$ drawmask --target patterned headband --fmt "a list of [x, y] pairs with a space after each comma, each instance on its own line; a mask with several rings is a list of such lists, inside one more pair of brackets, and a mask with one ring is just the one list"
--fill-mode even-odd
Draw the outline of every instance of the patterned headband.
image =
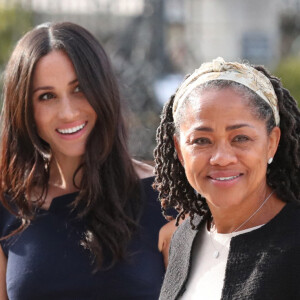
[[203, 83], [215, 80], [230, 80], [241, 84], [249, 88], [261, 97], [272, 109], [276, 125], [279, 126], [280, 120], [278, 106], [278, 101], [273, 87], [269, 79], [262, 73], [249, 65], [231, 62], [225, 62], [223, 58], [219, 57], [211, 62], [202, 64], [199, 69], [196, 69], [193, 74], [186, 79], [181, 85], [177, 91], [174, 99], [173, 108], [173, 118], [176, 123], [177, 113], [184, 99], [186, 99], [192, 91]]

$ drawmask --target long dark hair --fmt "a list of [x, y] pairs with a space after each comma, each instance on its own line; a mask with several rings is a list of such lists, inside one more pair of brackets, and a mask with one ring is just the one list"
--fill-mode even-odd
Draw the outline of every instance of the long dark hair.
[[[205, 199], [200, 195], [196, 193], [187, 180], [184, 169], [179, 161], [174, 144], [173, 137], [177, 132], [178, 127], [174, 122], [172, 111], [174, 98], [174, 94], [165, 105], [161, 117], [161, 121], [157, 131], [157, 146], [154, 151], [155, 161], [155, 171], [156, 177], [153, 185], [159, 192], [159, 197], [161, 201], [164, 214], [168, 217], [168, 209], [173, 206], [180, 212], [177, 217], [177, 225], [180, 218], [184, 218], [185, 214], [189, 214], [192, 227], [194, 228], [198, 225], [193, 223], [193, 219], [195, 214], [201, 215], [205, 218], [210, 218], [211, 214]], [[300, 202], [300, 113], [296, 102], [287, 89], [283, 88], [279, 79], [271, 75], [261, 66], [254, 67], [270, 79], [278, 99], [280, 122], [281, 136], [278, 148], [272, 164], [268, 166], [267, 177], [267, 184], [274, 189], [279, 198], [286, 202]], [[254, 92], [242, 85], [232, 81], [222, 80], [215, 80], [210, 82], [204, 87], [200, 87], [200, 91], [207, 88], [218, 89], [231, 87], [241, 93], [248, 101], [250, 107], [258, 118], [265, 121], [267, 131], [269, 134], [275, 125], [274, 117], [270, 106]], [[184, 109], [184, 103], [181, 107]]]
[[[47, 191], [49, 176], [49, 159], [51, 152], [50, 146], [38, 136], [33, 115], [32, 92], [32, 79], [36, 64], [44, 56], [54, 50], [60, 50], [65, 52], [73, 63], [81, 89], [97, 114], [96, 124], [87, 141], [83, 162], [74, 174], [73, 181], [80, 168], [82, 172], [82, 179], [79, 186], [80, 191], [74, 203], [74, 207], [81, 207], [79, 216], [86, 219], [86, 231], [85, 246], [89, 248], [95, 256], [98, 267], [102, 264], [103, 250], [107, 249], [111, 255], [113, 263], [125, 256], [127, 244], [136, 228], [142, 201], [139, 195], [139, 181], [127, 149], [127, 132], [123, 117], [118, 86], [108, 58], [103, 48], [93, 35], [79, 25], [67, 22], [40, 25], [29, 32], [19, 41], [7, 65], [4, 80], [4, 104], [2, 114], [2, 133], [0, 166], [1, 200], [2, 204], [22, 220], [22, 224], [12, 235], [23, 230], [34, 217], [36, 207], [42, 205]], [[42, 189], [40, 197], [35, 203], [30, 199], [32, 191], [37, 186]]]

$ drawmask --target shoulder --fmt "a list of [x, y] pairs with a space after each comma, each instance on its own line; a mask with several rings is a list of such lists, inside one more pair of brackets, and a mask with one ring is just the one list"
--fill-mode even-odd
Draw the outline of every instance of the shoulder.
[[[5, 208], [1, 202], [0, 203], [0, 238], [4, 237], [10, 234], [15, 230], [21, 225], [21, 221], [13, 214]], [[5, 239], [0, 241], [0, 245], [2, 246], [3, 251], [7, 256], [7, 248], [10, 244], [6, 242], [7, 240]]]
[[[293, 232], [297, 234], [300, 237], [300, 204], [288, 203], [284, 208], [281, 213], [281, 215], [279, 219], [280, 223], [278, 226], [282, 227], [284, 231]], [[299, 240], [300, 243], [300, 238]]]
[[20, 219], [17, 216], [17, 209], [15, 205], [9, 202], [11, 201], [11, 200], [9, 196], [5, 196], [8, 202], [8, 204], [10, 208], [10, 210], [4, 206], [4, 205], [1, 200], [0, 203], [0, 237], [7, 235], [12, 231], [16, 229], [21, 223]]
[[274, 245], [278, 246], [278, 241], [280, 244], [279, 248], [283, 247], [287, 249], [292, 246], [300, 247], [300, 205], [295, 203], [287, 203], [281, 210], [277, 215], [264, 225], [258, 229], [249, 232], [232, 238], [232, 242], [243, 244], [251, 243], [255, 246], [258, 245], [258, 241], [269, 244], [269, 246]]
[[13, 219], [15, 219], [15, 216], [10, 213], [3, 205], [0, 201], [0, 237], [6, 235], [7, 229], [7, 228], [10, 224]]
[[[193, 229], [190, 223], [190, 219], [188, 216], [178, 227], [174, 233], [171, 240], [170, 247], [170, 259], [174, 258], [178, 256], [185, 255], [189, 254], [194, 240], [198, 232], [198, 230], [197, 229]], [[195, 215], [193, 222], [195, 225], [199, 224], [203, 221], [203, 217], [201, 217], [197, 215]]]
[[141, 195], [143, 199], [144, 205], [141, 222], [144, 223], [148, 222], [150, 227], [155, 228], [153, 227], [159, 226], [159, 229], [167, 222], [164, 217], [161, 210], [161, 204], [158, 198], [158, 191], [154, 190], [152, 186], [154, 181], [154, 177], [153, 176], [151, 177], [146, 177], [140, 180], [141, 184]]
[[[300, 203], [287, 203], [278, 215], [278, 218], [281, 224], [284, 226], [285, 223], [287, 227], [289, 223], [290, 224], [300, 225]], [[300, 229], [300, 227], [297, 226], [296, 230]]]
[[[192, 237], [196, 231], [197, 233], [197, 230], [196, 229], [192, 229], [190, 218], [189, 216], [186, 216], [185, 220], [181, 221], [179, 226], [177, 230], [176, 229], [176, 234], [174, 234], [174, 238], [178, 239], [182, 237], [187, 238], [191, 235]], [[193, 221], [193, 222], [196, 226], [197, 227], [202, 221], [203, 219], [204, 218], [198, 215], [195, 215]]]
[[[191, 254], [192, 246], [197, 235], [200, 230], [193, 230], [190, 222], [190, 218], [187, 218], [177, 229], [174, 233], [171, 242], [169, 256], [169, 264], [166, 272], [165, 277], [161, 291], [160, 299], [173, 299], [177, 298], [181, 291], [187, 278], [189, 272], [191, 259]], [[202, 222], [203, 218], [199, 216], [194, 216], [194, 224], [199, 224]]]
[[145, 178], [154, 176], [154, 169], [151, 165], [144, 162], [143, 162], [133, 159], [133, 164], [134, 168], [140, 179], [144, 179]]

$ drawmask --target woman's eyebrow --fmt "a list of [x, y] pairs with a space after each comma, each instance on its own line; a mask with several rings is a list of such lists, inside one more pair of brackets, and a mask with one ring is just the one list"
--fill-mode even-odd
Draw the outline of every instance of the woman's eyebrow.
[[55, 89], [51, 86], [43, 86], [39, 87], [33, 90], [33, 94], [40, 90], [51, 90]]
[[244, 127], [249, 127], [253, 128], [253, 126], [249, 124], [245, 123], [240, 123], [242, 124], [237, 124], [229, 126], [226, 127], [226, 131], [229, 131], [237, 129]]
[[[242, 124], [237, 124], [231, 125], [226, 127], [226, 131], [229, 131], [237, 129], [244, 127], [252, 127], [250, 128], [254, 127], [249, 124], [245, 123], [240, 123]], [[200, 126], [193, 129], [196, 131], [212, 132], [214, 131], [213, 128], [205, 126]]]
[[[41, 90], [51, 90], [55, 89], [51, 86], [42, 86], [40, 87], [39, 87], [33, 90], [33, 94], [38, 91]], [[73, 80], [68, 83], [68, 85], [71, 85], [79, 81], [78, 80], [77, 78]]]

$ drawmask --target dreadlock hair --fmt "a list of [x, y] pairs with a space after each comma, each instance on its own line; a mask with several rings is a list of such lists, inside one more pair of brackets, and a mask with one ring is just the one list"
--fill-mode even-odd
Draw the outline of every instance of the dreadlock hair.
[[[142, 206], [138, 176], [135, 171], [127, 147], [127, 131], [122, 112], [122, 104], [116, 79], [113, 73], [110, 62], [103, 48], [93, 35], [81, 26], [68, 22], [42, 24], [25, 34], [18, 43], [6, 67], [4, 82], [4, 104], [2, 112], [0, 159], [0, 200], [4, 206], [18, 217], [22, 225], [4, 239], [24, 230], [35, 216], [35, 210], [43, 204], [48, 188], [51, 151], [50, 145], [39, 137], [35, 123], [32, 100], [32, 80], [35, 68], [40, 59], [52, 51], [63, 51], [70, 59], [74, 67], [81, 89], [97, 115], [96, 123], [88, 138], [82, 164], [78, 168], [73, 177], [73, 183], [78, 170], [82, 171], [82, 177], [79, 188], [79, 193], [73, 204], [73, 208], [78, 210], [78, 217], [85, 218], [86, 230], [84, 239], [81, 243], [90, 250], [95, 260], [97, 269], [102, 266], [104, 249], [111, 257], [111, 265], [125, 257], [127, 245], [136, 229]], [[42, 190], [36, 202], [32, 202], [32, 193], [37, 186]]]
[[[205, 199], [193, 189], [186, 178], [185, 171], [178, 158], [174, 143], [173, 136], [179, 134], [179, 130], [180, 124], [184, 117], [184, 112], [187, 105], [193, 96], [198, 95], [204, 90], [213, 89], [220, 90], [226, 88], [231, 88], [241, 95], [247, 101], [252, 112], [257, 118], [265, 121], [268, 135], [276, 125], [271, 107], [258, 95], [253, 91], [247, 87], [234, 81], [224, 80], [214, 80], [202, 84], [192, 91], [182, 104], [178, 113], [179, 117], [175, 125], [172, 110], [176, 92], [165, 105], [162, 112], [160, 124], [158, 128], [156, 137], [157, 145], [154, 150], [155, 166], [155, 173], [156, 177], [153, 186], [159, 193], [159, 198], [161, 202], [163, 214], [168, 218], [168, 209], [174, 207], [178, 212], [176, 224], [178, 224], [180, 218], [184, 219], [185, 214], [190, 214], [190, 223], [194, 230], [199, 224], [193, 224], [194, 214], [202, 215], [205, 220], [212, 217]], [[300, 113], [296, 102], [287, 89], [283, 88], [279, 79], [269, 74], [267, 70], [261, 66], [252, 66], [269, 78], [277, 96], [279, 109], [281, 136], [278, 148], [273, 160], [273, 163], [268, 166], [267, 173], [267, 183], [275, 192], [279, 198], [286, 202], [300, 202]]]

